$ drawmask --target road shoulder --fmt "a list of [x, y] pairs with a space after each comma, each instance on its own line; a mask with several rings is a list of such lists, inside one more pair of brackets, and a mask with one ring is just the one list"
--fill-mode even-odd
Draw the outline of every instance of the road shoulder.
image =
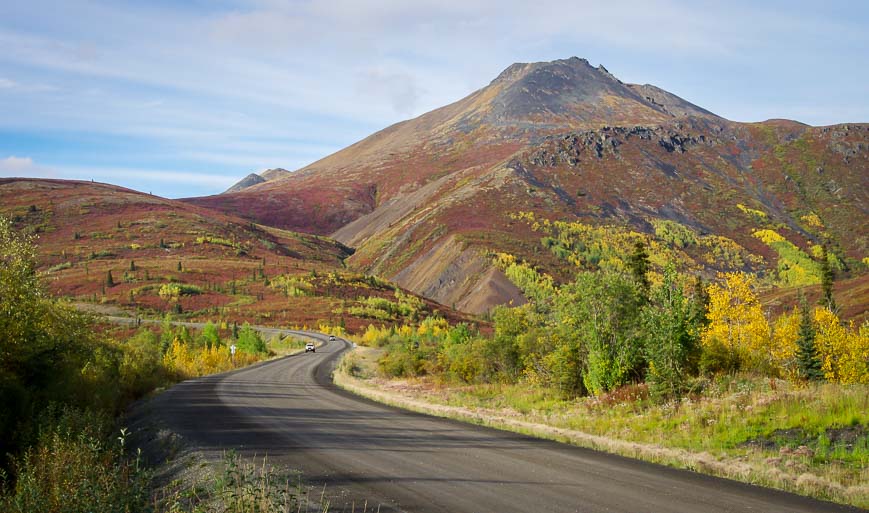
[[714, 454], [617, 439], [530, 421], [514, 410], [474, 408], [444, 404], [435, 401], [408, 382], [401, 380], [387, 380], [374, 377], [371, 364], [377, 357], [371, 348], [359, 347], [346, 353], [343, 360], [336, 367], [333, 378], [336, 385], [346, 391], [377, 402], [416, 412], [470, 423], [555, 441], [713, 476], [817, 498], [817, 488], [823, 487], [831, 491], [831, 495], [861, 497], [869, 496], [869, 484], [859, 484], [846, 490], [837, 483], [827, 482], [819, 483], [817, 477], [798, 473], [786, 473], [777, 468], [743, 459]]

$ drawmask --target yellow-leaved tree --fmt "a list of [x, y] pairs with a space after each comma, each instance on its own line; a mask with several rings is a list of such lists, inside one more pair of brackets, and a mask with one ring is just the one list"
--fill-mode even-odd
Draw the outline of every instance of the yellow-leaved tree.
[[814, 310], [814, 319], [817, 331], [815, 343], [822, 362], [822, 369], [827, 380], [838, 383], [847, 384], [853, 384], [858, 383], [869, 384], [869, 326], [864, 325], [857, 330], [852, 323], [847, 327], [843, 326], [835, 314], [826, 308], [819, 307]]
[[773, 323], [771, 354], [774, 364], [780, 376], [793, 380], [798, 379], [800, 375], [797, 359], [797, 343], [801, 318], [799, 310], [795, 309], [790, 313], [785, 313], [779, 316]]
[[774, 359], [771, 353], [771, 337], [769, 324], [753, 289], [754, 285], [754, 277], [741, 273], [720, 273], [718, 282], [708, 286], [709, 300], [707, 317], [710, 322], [702, 334], [701, 340], [707, 355], [715, 355], [716, 362], [709, 366], [711, 370], [734, 370], [738, 368], [749, 368], [760, 369], [769, 365]]

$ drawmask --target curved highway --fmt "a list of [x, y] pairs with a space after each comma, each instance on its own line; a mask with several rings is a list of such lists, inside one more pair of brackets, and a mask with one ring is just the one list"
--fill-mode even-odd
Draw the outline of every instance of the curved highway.
[[211, 457], [219, 458], [224, 450], [235, 449], [245, 455], [267, 456], [270, 463], [302, 471], [305, 484], [317, 489], [317, 497], [324, 486], [333, 511], [348, 511], [367, 502], [368, 510], [424, 512], [590, 512], [679, 512], [690, 513], [745, 512], [790, 513], [858, 510], [785, 493], [501, 431], [403, 411], [353, 396], [332, 385], [330, 374], [341, 352], [349, 346], [343, 340], [329, 342], [323, 334], [303, 333], [324, 342], [315, 353], [293, 355], [229, 373], [183, 382], [155, 398], [153, 410], [168, 426]]

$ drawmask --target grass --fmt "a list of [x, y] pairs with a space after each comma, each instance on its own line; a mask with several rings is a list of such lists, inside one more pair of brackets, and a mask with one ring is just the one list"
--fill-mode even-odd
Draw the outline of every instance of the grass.
[[275, 513], [310, 512], [327, 513], [330, 509], [330, 502], [323, 488], [318, 494], [304, 486], [299, 472], [284, 472], [268, 463], [267, 458], [246, 460], [233, 452], [227, 452], [215, 471], [206, 470], [188, 482], [177, 480], [155, 491], [153, 498], [153, 511], [160, 513], [205, 513], [210, 512], [233, 513]]
[[337, 385], [379, 401], [427, 413], [474, 422], [632, 457], [861, 507], [869, 506], [869, 387], [825, 384], [800, 387], [782, 381], [740, 376], [724, 376], [698, 383], [693, 396], [659, 405], [650, 400], [644, 385], [627, 387], [601, 397], [566, 400], [553, 391], [527, 384], [451, 386], [431, 380], [389, 381], [375, 378], [378, 353], [360, 347], [346, 357], [335, 376]]

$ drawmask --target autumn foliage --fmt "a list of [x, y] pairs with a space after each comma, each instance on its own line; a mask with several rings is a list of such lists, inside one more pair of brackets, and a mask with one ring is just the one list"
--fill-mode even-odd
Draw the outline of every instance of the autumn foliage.
[[[799, 335], [800, 314], [797, 310], [783, 315], [771, 322], [766, 317], [754, 291], [754, 279], [750, 276], [737, 273], [729, 273], [721, 276], [721, 282], [709, 286], [710, 302], [708, 312], [709, 325], [702, 334], [703, 347], [710, 350], [717, 346], [722, 347], [732, 356], [731, 362], [740, 368], [763, 371], [779, 376], [797, 379], [799, 375], [797, 364], [797, 343]], [[835, 313], [820, 305], [812, 310], [812, 323], [815, 329], [815, 346], [821, 361], [825, 380], [845, 384], [859, 383], [869, 384], [869, 331], [865, 326], [858, 329], [852, 324], [844, 326]]]
[[[821, 378], [832, 383], [869, 383], [869, 330], [841, 323], [835, 313], [824, 307], [813, 308], [809, 325], [797, 309], [772, 319], [758, 299], [756, 278], [746, 273], [721, 273], [716, 281], [708, 285], [679, 272], [671, 265], [664, 266], [653, 285], [643, 279], [652, 274], [645, 261], [649, 255], [635, 244], [635, 256], [622, 260], [626, 265], [578, 273], [573, 281], [559, 285], [549, 276], [507, 254], [495, 254], [494, 261], [531, 301], [516, 308], [500, 307], [493, 312], [494, 334], [489, 336], [448, 327], [441, 319], [429, 318], [418, 325], [395, 328], [369, 326], [358, 341], [387, 348], [379, 367], [385, 376], [437, 376], [444, 380], [468, 383], [525, 383], [554, 389], [568, 397], [605, 394], [629, 384], [645, 382], [654, 397], [665, 398], [683, 395], [708, 375], [741, 372], [796, 381]], [[809, 377], [805, 371], [807, 357], [817, 369]]]

